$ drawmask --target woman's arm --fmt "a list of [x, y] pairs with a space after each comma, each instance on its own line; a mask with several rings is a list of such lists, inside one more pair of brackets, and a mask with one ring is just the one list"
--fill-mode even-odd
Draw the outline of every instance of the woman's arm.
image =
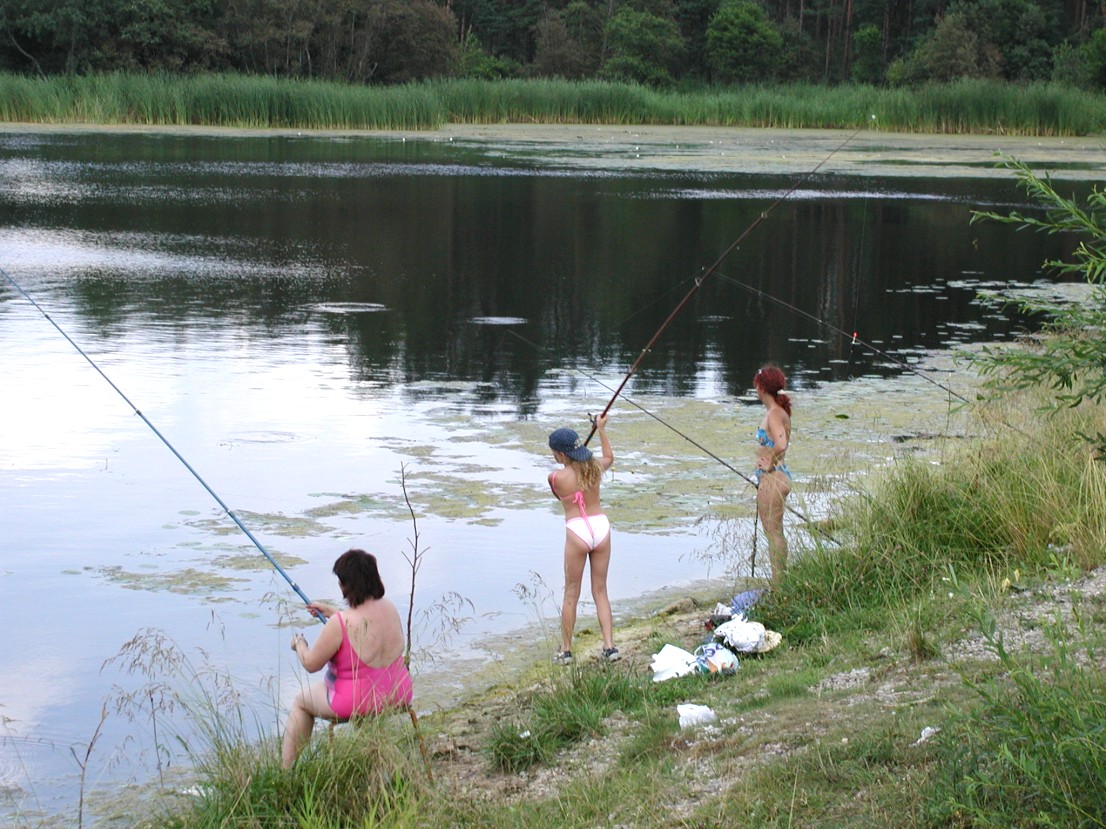
[[302, 666], [310, 673], [315, 673], [327, 664], [333, 657], [341, 644], [342, 638], [340, 619], [332, 613], [317, 641], [313, 646], [308, 646], [306, 639], [302, 634], [297, 634], [292, 640], [292, 648], [299, 658]]
[[605, 431], [605, 427], [607, 420], [607, 415], [601, 415], [596, 418], [595, 425], [600, 438], [601, 446], [601, 455], [600, 464], [604, 471], [610, 468], [614, 461], [613, 451]]
[[776, 408], [767, 414], [768, 427], [767, 431], [774, 444], [769, 450], [773, 467], [782, 462], [788, 446], [788, 419], [786, 414], [782, 409]]
[[325, 619], [329, 620], [336, 611], [336, 608], [327, 604], [319, 602], [311, 602], [306, 605], [306, 609], [313, 614], [322, 614]]

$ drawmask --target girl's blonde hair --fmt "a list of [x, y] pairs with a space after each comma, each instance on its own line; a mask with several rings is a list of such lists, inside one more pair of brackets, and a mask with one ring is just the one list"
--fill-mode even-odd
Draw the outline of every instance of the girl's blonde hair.
[[588, 461], [569, 461], [576, 475], [578, 484], [580, 490], [588, 490], [598, 486], [603, 474], [603, 470], [597, 458], [593, 455]]

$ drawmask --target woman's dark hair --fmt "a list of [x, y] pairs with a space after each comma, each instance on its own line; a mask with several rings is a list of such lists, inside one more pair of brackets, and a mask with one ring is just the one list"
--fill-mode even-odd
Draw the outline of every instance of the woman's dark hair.
[[789, 416], [791, 415], [791, 406], [789, 397], [781, 392], [786, 384], [786, 378], [782, 371], [776, 366], [768, 364], [757, 371], [753, 381], [755, 387], [773, 397]]
[[350, 549], [337, 558], [333, 567], [333, 572], [337, 577], [345, 599], [350, 607], [356, 607], [371, 598], [378, 599], [384, 596], [386, 590], [381, 580], [375, 556], [360, 549]]

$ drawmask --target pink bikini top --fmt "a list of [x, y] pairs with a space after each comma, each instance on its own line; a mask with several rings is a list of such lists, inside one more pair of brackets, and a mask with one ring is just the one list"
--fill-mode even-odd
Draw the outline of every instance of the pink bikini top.
[[548, 479], [552, 493], [562, 501], [573, 501], [578, 507], [582, 517], [587, 517], [584, 495], [581, 490], [575, 491], [572, 495], [566, 496], [559, 496], [555, 489], [554, 483], [558, 470], [554, 470], [549, 474]]

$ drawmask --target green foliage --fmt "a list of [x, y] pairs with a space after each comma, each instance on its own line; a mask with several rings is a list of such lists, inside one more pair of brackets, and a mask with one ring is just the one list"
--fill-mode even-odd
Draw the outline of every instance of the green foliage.
[[450, 76], [460, 59], [456, 35], [456, 21], [451, 11], [432, 0], [380, 0], [376, 13], [379, 25], [376, 41], [378, 49], [369, 53], [368, 59], [376, 64], [371, 77], [390, 83], [404, 83], [422, 79]]
[[0, 29], [4, 34], [5, 46], [11, 50], [6, 63], [13, 67], [29, 66], [41, 74], [115, 70], [191, 71], [217, 65], [228, 58], [225, 40], [217, 32], [219, 5], [211, 0], [61, 0], [49, 3], [32, 0], [8, 0], [0, 11]]
[[1051, 73], [1051, 55], [1053, 44], [1060, 41], [1057, 30], [1039, 3], [1026, 0], [960, 0], [950, 5], [948, 16], [961, 19], [965, 28], [977, 34], [981, 47], [998, 53], [1001, 78], [1019, 82], [1047, 80]]
[[495, 80], [516, 76], [518, 71], [517, 64], [507, 59], [489, 54], [475, 37], [465, 36], [461, 43], [459, 58], [459, 74], [461, 78], [483, 80]]
[[683, 68], [685, 79], [702, 82], [710, 79], [710, 70], [707, 51], [707, 30], [711, 18], [718, 8], [721, 0], [684, 0], [676, 5], [675, 15], [685, 46], [685, 57]]
[[[455, 62], [458, 43], [475, 39], [494, 63], [465, 66], [467, 77], [535, 76], [579, 79], [616, 78], [645, 83], [699, 83], [713, 81], [707, 32], [712, 15], [734, 0], [557, 0], [170, 0], [8, 0], [0, 5], [0, 69], [44, 75], [118, 71], [241, 72], [364, 82], [402, 82], [461, 70]], [[910, 84], [959, 77], [991, 77], [992, 57], [1002, 78], [1022, 82], [1069, 78], [1052, 72], [1053, 50], [1063, 39], [1082, 40], [1095, 27], [1089, 6], [1050, 0], [916, 0], [912, 2], [795, 3], [784, 0], [745, 0], [785, 37], [771, 64], [752, 76], [726, 78], [724, 82], [775, 79], [826, 83], [845, 80], [855, 36], [872, 26], [880, 30], [885, 60], [895, 58], [893, 77]], [[944, 70], [940, 56], [952, 56], [967, 75]], [[867, 64], [859, 82], [879, 82]], [[658, 33], [657, 20], [672, 24], [672, 28]]]
[[794, 18], [788, 18], [780, 24], [780, 30], [783, 40], [780, 63], [775, 76], [780, 83], [814, 83], [824, 86], [825, 76], [825, 56], [820, 52], [818, 43], [809, 30], [802, 28], [800, 22]]
[[574, 43], [560, 14], [552, 13], [542, 18], [537, 25], [535, 34], [536, 46], [535, 57], [531, 70], [533, 76], [554, 78], [579, 79], [583, 74], [583, 63], [579, 44]]
[[[1064, 276], [1079, 276], [1089, 287], [1088, 295], [1082, 302], [1030, 301], [1020, 303], [1026, 312], [1047, 315], [1046, 331], [1050, 336], [1038, 343], [1030, 342], [1014, 348], [990, 347], [973, 360], [980, 371], [990, 378], [988, 385], [991, 395], [1000, 396], [1012, 390], [1041, 386], [1054, 390], [1055, 395], [1044, 407], [1049, 412], [1078, 406], [1085, 400], [1099, 404], [1106, 396], [1106, 224], [1106, 193], [1095, 187], [1084, 206], [1059, 194], [1048, 178], [1037, 177], [1027, 165], [1007, 158], [1003, 163], [1014, 172], [1030, 197], [1044, 211], [1043, 215], [1013, 211], [1006, 215], [982, 211], [974, 212], [972, 221], [991, 220], [1050, 233], [1066, 233], [1078, 240], [1070, 262], [1047, 261], [1044, 267]], [[1106, 455], [1106, 436], [1099, 432], [1093, 438], [1100, 456]]]
[[1004, 669], [1003, 677], [980, 683], [970, 682], [981, 703], [964, 714], [940, 737], [941, 763], [929, 797], [928, 813], [935, 823], [978, 826], [1075, 827], [1106, 827], [1103, 805], [1106, 800], [1106, 677], [1099, 668], [1104, 655], [1101, 633], [1092, 633], [1076, 610], [1077, 631], [1070, 633], [1058, 619], [1045, 628], [1051, 651], [1045, 655], [1016, 658], [1007, 650], [991, 616], [982, 613], [981, 624], [985, 639]]
[[1093, 34], [1084, 47], [1086, 61], [1090, 82], [1098, 89], [1106, 88], [1106, 28], [1099, 28]]
[[193, 124], [256, 128], [411, 129], [435, 127], [444, 120], [440, 99], [425, 85], [379, 88], [315, 81], [295, 81], [265, 77], [219, 75], [173, 76], [161, 74], [124, 75], [110, 74], [39, 80], [0, 74], [0, 118], [17, 121], [119, 124], [179, 125]]
[[606, 27], [609, 56], [604, 63], [601, 73], [604, 78], [641, 83], [652, 86], [671, 85], [682, 59], [684, 46], [678, 27], [674, 20], [624, 6], [611, 19]]
[[516, 772], [548, 761], [561, 749], [601, 732], [603, 718], [615, 710], [642, 710], [647, 696], [647, 680], [628, 672], [610, 668], [590, 669], [575, 666], [544, 690], [535, 693], [530, 700], [528, 712], [520, 720], [499, 723], [493, 728], [486, 750], [493, 766], [506, 772]]
[[1058, 83], [1080, 88], [1089, 88], [1091, 84], [1091, 73], [1086, 49], [1065, 41], [1057, 46], [1053, 51], [1051, 80]]
[[1043, 81], [1053, 77], [1053, 49], [1061, 40], [1057, 26], [1039, 5], [1031, 0], [959, 0], [950, 5], [912, 51], [897, 61], [890, 76], [894, 83], [914, 84], [934, 81], [947, 82], [960, 78], [997, 78], [1020, 82]]
[[882, 81], [884, 69], [883, 64], [883, 56], [882, 33], [875, 25], [867, 25], [858, 30], [853, 36], [854, 50], [854, 57], [851, 69], [851, 78], [858, 83], [878, 84]]
[[779, 30], [768, 18], [761, 6], [750, 0], [727, 0], [712, 17], [707, 32], [707, 47], [710, 65], [714, 78], [723, 83], [757, 83], [770, 79], [778, 67], [783, 48], [783, 37]]
[[951, 13], [943, 16], [931, 34], [924, 39], [914, 51], [897, 64], [894, 72], [889, 73], [889, 78], [896, 83], [915, 84], [931, 82], [946, 83], [965, 78], [980, 78], [997, 79], [1000, 75], [1002, 56], [998, 49], [981, 38], [979, 32], [973, 29], [965, 15]]

